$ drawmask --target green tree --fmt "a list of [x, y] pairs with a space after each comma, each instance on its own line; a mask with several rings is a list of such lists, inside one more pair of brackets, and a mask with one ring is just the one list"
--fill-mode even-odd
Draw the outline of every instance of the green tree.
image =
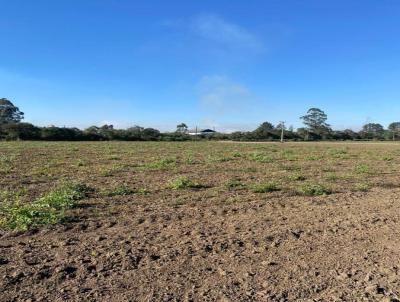
[[263, 122], [255, 131], [254, 129], [253, 133], [256, 139], [273, 139], [278, 137], [274, 131], [275, 130], [273, 124], [272, 124], [268, 122]]
[[395, 122], [391, 123], [388, 127], [388, 130], [391, 132], [393, 141], [397, 138], [396, 137], [400, 134], [400, 122]]
[[156, 140], [160, 139], [161, 134], [159, 130], [152, 128], [145, 128], [142, 132], [142, 138], [145, 140]]
[[[327, 115], [325, 112], [318, 108], [310, 108], [307, 112], [307, 114], [301, 117], [301, 118], [306, 126], [306, 128], [308, 131], [318, 135], [319, 136], [323, 137], [323, 138], [327, 136], [331, 131], [330, 125], [326, 122], [327, 120]], [[307, 134], [307, 138], [308, 140], [308, 136]]]
[[20, 111], [18, 107], [15, 106], [12, 102], [5, 98], [1, 98], [0, 101], [0, 125], [3, 124], [18, 123], [23, 119], [24, 115], [24, 113]]
[[364, 124], [362, 131], [363, 137], [369, 139], [381, 139], [383, 136], [385, 131], [383, 126], [381, 124], [377, 123], [369, 123], [365, 125]]
[[184, 123], [182, 123], [178, 125], [177, 126], [176, 132], [182, 134], [186, 134], [188, 131], [188, 126]]
[[32, 140], [39, 139], [40, 137], [40, 128], [36, 127], [31, 124], [27, 123], [10, 123], [6, 124], [0, 125], [0, 137], [1, 137], [7, 140]]

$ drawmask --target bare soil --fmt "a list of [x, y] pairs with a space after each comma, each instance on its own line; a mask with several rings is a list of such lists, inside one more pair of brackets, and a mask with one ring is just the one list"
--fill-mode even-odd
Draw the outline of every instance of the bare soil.
[[[0, 301], [7, 301], [399, 301], [400, 289], [400, 189], [393, 185], [398, 178], [390, 178], [390, 186], [374, 186], [366, 192], [345, 190], [324, 196], [305, 196], [293, 194], [292, 190], [257, 195], [247, 190], [234, 191], [212, 190], [229, 170], [229, 163], [219, 163], [221, 168], [206, 173], [200, 169], [187, 170], [186, 175], [197, 176], [209, 185], [205, 188], [174, 191], [164, 189], [161, 185], [177, 172], [131, 170], [118, 175], [127, 181], [141, 175], [140, 180], [131, 180], [135, 186], [153, 181], [152, 185], [159, 184], [151, 193], [109, 197], [93, 195], [70, 213], [68, 222], [25, 232], [0, 230]], [[15, 178], [24, 179], [16, 172], [2, 182], [9, 187], [18, 186]], [[99, 177], [87, 181], [103, 186], [108, 185]], [[34, 184], [44, 192], [43, 185]], [[317, 165], [324, 166], [323, 160]], [[30, 194], [40, 194], [34, 190]]]

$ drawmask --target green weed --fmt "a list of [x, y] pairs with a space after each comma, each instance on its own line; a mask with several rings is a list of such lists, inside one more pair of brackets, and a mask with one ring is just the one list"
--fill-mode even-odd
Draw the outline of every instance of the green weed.
[[264, 163], [269, 163], [274, 161], [273, 157], [267, 155], [262, 153], [256, 152], [254, 152], [249, 155], [249, 159], [253, 161]]
[[198, 183], [194, 182], [189, 179], [185, 177], [179, 177], [171, 181], [167, 184], [167, 188], [173, 190], [183, 189], [190, 188], [199, 188], [204, 187]]
[[251, 186], [251, 190], [255, 193], [266, 193], [270, 192], [277, 191], [281, 190], [280, 186], [275, 182], [264, 182], [266, 183], [262, 183], [254, 184], [255, 185]]
[[368, 165], [364, 164], [357, 164], [354, 169], [356, 173], [361, 174], [370, 174], [372, 171], [370, 167]]
[[242, 154], [239, 152], [235, 152], [231, 155], [235, 158], [238, 158], [242, 157]]
[[288, 176], [288, 179], [291, 181], [302, 181], [306, 180], [306, 177], [300, 174], [295, 174]]
[[15, 156], [0, 155], [0, 174], [8, 174], [13, 170], [14, 164]]
[[150, 164], [146, 165], [146, 168], [150, 169], [159, 170], [166, 170], [173, 167], [177, 164], [177, 160], [173, 158], [165, 158]]
[[349, 159], [350, 157], [347, 150], [345, 149], [333, 149], [329, 151], [330, 155], [334, 158], [339, 159]]
[[25, 231], [29, 229], [36, 228], [42, 225], [53, 224], [60, 222], [65, 216], [65, 211], [70, 208], [74, 207], [78, 201], [86, 197], [89, 193], [93, 191], [92, 189], [83, 184], [68, 184], [54, 191], [48, 193], [32, 203], [26, 204], [21, 204], [17, 202], [10, 203], [1, 207], [0, 210], [0, 227], [16, 230]]
[[327, 195], [332, 193], [332, 191], [324, 186], [320, 184], [312, 183], [308, 183], [303, 185], [299, 188], [299, 191], [300, 193], [305, 195], [310, 196]]
[[88, 165], [88, 162], [84, 160], [80, 159], [76, 161], [76, 166], [79, 167], [83, 167]]
[[186, 164], [193, 165], [199, 164], [203, 163], [201, 161], [190, 156], [186, 159]]
[[366, 192], [370, 190], [370, 185], [366, 183], [359, 183], [361, 184], [357, 184], [355, 188], [356, 191]]
[[23, 188], [22, 188], [16, 191], [7, 191], [9, 190], [0, 191], [0, 202], [11, 202], [19, 200], [21, 200], [19, 199], [27, 194], [27, 189]]
[[126, 171], [128, 168], [128, 166], [124, 164], [115, 164], [110, 167], [112, 168], [106, 168], [100, 171], [100, 175], [104, 177], [110, 177], [114, 175], [115, 173], [120, 172]]

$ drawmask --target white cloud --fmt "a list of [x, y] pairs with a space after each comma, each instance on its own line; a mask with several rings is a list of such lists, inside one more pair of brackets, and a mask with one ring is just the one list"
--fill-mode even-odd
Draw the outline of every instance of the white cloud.
[[227, 21], [216, 15], [200, 15], [193, 20], [192, 25], [192, 29], [195, 34], [220, 46], [230, 49], [235, 49], [250, 50], [256, 52], [261, 52], [265, 50], [265, 48], [261, 40], [257, 36], [246, 29], [236, 24]]

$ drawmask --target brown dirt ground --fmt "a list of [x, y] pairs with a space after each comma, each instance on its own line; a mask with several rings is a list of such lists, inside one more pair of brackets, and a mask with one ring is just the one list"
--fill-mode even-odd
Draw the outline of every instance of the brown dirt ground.
[[[7, 301], [395, 301], [400, 294], [400, 189], [375, 187], [368, 192], [341, 192], [327, 196], [310, 197], [287, 194], [251, 194], [242, 191], [223, 193], [218, 198], [237, 196], [242, 202], [215, 202], [206, 189], [184, 190], [185, 202], [175, 202], [181, 193], [118, 196], [110, 198], [94, 196], [73, 212], [74, 221], [25, 233], [0, 231], [0, 301]], [[152, 178], [162, 177], [164, 172], [155, 172]]]

